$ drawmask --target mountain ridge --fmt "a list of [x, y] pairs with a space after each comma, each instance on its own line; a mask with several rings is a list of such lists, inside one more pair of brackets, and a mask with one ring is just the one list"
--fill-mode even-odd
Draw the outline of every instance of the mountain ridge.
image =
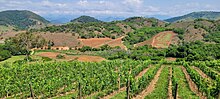
[[180, 16], [175, 17], [164, 20], [164, 21], [168, 22], [172, 22], [171, 23], [173, 22], [182, 21], [191, 21], [197, 19], [202, 19], [215, 20], [219, 20], [220, 18], [220, 12], [210, 11], [201, 11], [199, 12], [194, 12]]
[[70, 22], [77, 23], [83, 23], [96, 22], [102, 22], [102, 21], [90, 16], [82, 15], [84, 16], [81, 16], [70, 21]]
[[46, 26], [44, 25], [49, 24], [49, 20], [48, 22], [46, 19], [35, 13], [27, 10], [6, 10], [8, 11], [4, 11], [0, 12], [0, 25], [7, 26], [12, 26], [19, 29], [26, 29], [41, 26], [39, 27], [44, 26]]

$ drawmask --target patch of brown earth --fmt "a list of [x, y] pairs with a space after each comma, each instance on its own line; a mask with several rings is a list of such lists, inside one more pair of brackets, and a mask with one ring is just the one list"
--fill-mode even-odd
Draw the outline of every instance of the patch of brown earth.
[[123, 35], [122, 37], [114, 39], [113, 39], [110, 41], [97, 46], [94, 47], [99, 47], [105, 45], [106, 44], [112, 47], [120, 46], [119, 47], [126, 50], [127, 49], [125, 45], [124, 45], [122, 40], [124, 37]]
[[78, 41], [77, 36], [73, 36], [73, 34], [71, 33], [35, 33], [36, 35], [40, 35], [46, 39], [48, 41], [52, 41], [54, 42], [54, 46], [66, 46], [74, 48], [74, 47], [79, 46], [80, 42]]
[[165, 58], [166, 61], [176, 61], [176, 58], [170, 57]]
[[123, 87], [119, 89], [120, 90], [115, 91], [112, 93], [100, 99], [109, 99], [117, 94], [126, 90], [126, 87]]
[[152, 38], [148, 40], [146, 40], [146, 41], [135, 44], [134, 43], [134, 47], [137, 47], [147, 45], [151, 45], [151, 44], [153, 40], [153, 38]]
[[168, 99], [173, 99], [172, 90], [172, 67], [169, 67], [169, 79], [168, 92]]
[[41, 52], [43, 53], [39, 53], [38, 56], [46, 57], [55, 59], [57, 55], [61, 54], [57, 52]]
[[10, 32], [0, 33], [0, 43], [4, 43], [5, 39], [16, 36], [16, 35], [20, 33], [24, 33], [26, 31], [17, 31], [19, 32], [12, 31], [8, 31]]
[[[157, 35], [153, 37], [153, 42], [152, 40], [151, 46], [158, 48], [165, 48], [169, 47], [173, 39], [176, 35], [173, 31], [163, 31], [165, 32], [161, 32], [157, 34]], [[169, 39], [165, 36], [169, 36], [170, 34], [171, 36]]]
[[135, 78], [136, 79], [137, 79], [143, 76], [149, 69], [152, 65], [149, 65], [149, 66], [138, 74]]
[[[99, 56], [95, 56], [81, 55], [77, 55], [75, 56], [71, 55], [61, 54], [64, 55], [65, 59], [63, 59], [67, 61], [76, 60], [84, 62], [98, 62], [106, 60], [106, 59]], [[47, 57], [54, 59], [56, 59], [56, 56], [62, 53], [54, 52], [41, 52], [43, 53], [39, 53], [38, 56]]]
[[138, 95], [134, 98], [132, 99], [144, 99], [144, 97], [151, 93], [151, 91], [152, 93], [154, 89], [158, 80], [162, 70], [164, 67], [165, 66], [161, 66], [160, 69], [159, 69], [154, 77], [154, 79], [150, 82], [149, 86]]
[[190, 88], [196, 95], [200, 97], [200, 99], [207, 99], [207, 97], [203, 96], [202, 92], [199, 92], [197, 85], [194, 83], [190, 77], [190, 76], [187, 72], [185, 67], [181, 66], [181, 68], [184, 73], [186, 79], [188, 83]]
[[[62, 96], [64, 96], [75, 93], [76, 91], [75, 90], [71, 90], [71, 91], [61, 94], [60, 94], [57, 96], [49, 98], [48, 99], [58, 98]], [[31, 97], [31, 99], [32, 99], [32, 98]]]
[[110, 41], [113, 39], [109, 38], [91, 38], [89, 39], [79, 39], [81, 42], [81, 47], [84, 46], [89, 46], [94, 48], [98, 48], [95, 46], [97, 46]]
[[115, 39], [107, 38], [97, 38], [83, 39], [79, 39], [81, 42], [81, 46], [79, 47], [85, 46], [89, 46], [94, 48], [98, 48], [104, 45], [110, 45], [108, 46], [114, 47], [118, 46], [122, 48], [123, 49], [127, 49], [125, 45], [124, 46], [122, 39], [125, 37], [123, 36]]
[[207, 34], [208, 32], [205, 30], [201, 28], [197, 29], [194, 28], [194, 26], [190, 26], [186, 29], [186, 33], [184, 35], [184, 41], [189, 41], [187, 42], [191, 41], [202, 40], [203, 39], [203, 35]]
[[98, 62], [106, 60], [106, 59], [99, 56], [90, 56], [86, 55], [82, 55], [80, 56], [70, 56], [72, 60], [73, 59], [77, 59], [78, 61], [87, 62]]

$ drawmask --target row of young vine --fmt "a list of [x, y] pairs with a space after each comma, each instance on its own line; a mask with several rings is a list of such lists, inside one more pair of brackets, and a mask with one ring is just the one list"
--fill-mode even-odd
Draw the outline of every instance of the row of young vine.
[[[209, 76], [214, 79], [213, 82], [210, 82], [204, 78], [195, 70], [191, 68], [188, 64], [184, 64], [185, 67], [188, 73], [193, 81], [198, 87], [199, 91], [204, 92], [205, 92], [205, 93], [207, 97], [213, 99], [211, 98], [216, 98], [218, 96], [220, 87], [219, 85], [220, 81], [219, 83], [219, 77], [218, 75], [214, 75], [211, 73], [214, 73], [209, 70], [208, 70], [207, 69], [206, 66], [202, 66], [200, 67], [199, 65], [200, 69], [202, 69], [207, 70], [206, 72], [209, 72], [207, 73], [208, 75]], [[196, 65], [195, 63], [194, 65]]]
[[[1, 98], [9, 96], [13, 96], [19, 98], [26, 98], [30, 97], [30, 93], [29, 84], [31, 84], [36, 97], [51, 97], [73, 90], [77, 90], [78, 86], [78, 83], [80, 83], [82, 87], [82, 96], [88, 95], [94, 92], [99, 92], [106, 91], [106, 95], [107, 94], [117, 89], [118, 80], [118, 75], [120, 75], [121, 86], [125, 85], [127, 78], [129, 69], [132, 69], [132, 73], [131, 76], [135, 76], [147, 66], [151, 61], [134, 61], [128, 60], [124, 61], [116, 60], [115, 61], [103, 62], [98, 63], [82, 62], [62, 62], [42, 63], [38, 63], [27, 65], [21, 65], [16, 64], [5, 66], [0, 66], [0, 73], [1, 71], [0, 78], [1, 78], [0, 83], [0, 96]], [[120, 73], [115, 69], [120, 68]]]

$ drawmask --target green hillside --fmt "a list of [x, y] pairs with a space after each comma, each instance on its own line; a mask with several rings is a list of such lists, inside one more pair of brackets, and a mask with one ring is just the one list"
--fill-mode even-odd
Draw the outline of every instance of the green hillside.
[[73, 35], [79, 35], [80, 38], [105, 38], [103, 37], [117, 38], [125, 35], [135, 30], [145, 27], [163, 27], [165, 26], [165, 22], [158, 20], [159, 19], [136, 17], [138, 18], [129, 18], [125, 20], [121, 21], [105, 22], [97, 22], [81, 23], [77, 22], [76, 24], [73, 20], [71, 23], [63, 25], [57, 26], [51, 26], [44, 28], [40, 30], [36, 30], [36, 31], [45, 32], [58, 33], [60, 32], [73, 33]]
[[18, 29], [26, 29], [31, 27], [42, 26], [43, 26], [49, 23], [50, 22], [46, 20], [42, 17], [32, 12], [25, 10], [7, 10], [9, 11], [4, 11], [0, 12], [0, 25], [8, 26], [12, 26]]
[[95, 17], [85, 16], [81, 16], [75, 19], [71, 20], [71, 22], [78, 23], [83, 23], [96, 22], [103, 22], [99, 20], [94, 18]]
[[188, 21], [196, 19], [205, 19], [212, 20], [216, 20], [220, 19], [220, 12], [205, 11], [201, 11], [203, 12], [193, 12], [185, 15], [172, 18], [168, 19], [167, 19], [164, 21], [171, 22], [184, 21]]

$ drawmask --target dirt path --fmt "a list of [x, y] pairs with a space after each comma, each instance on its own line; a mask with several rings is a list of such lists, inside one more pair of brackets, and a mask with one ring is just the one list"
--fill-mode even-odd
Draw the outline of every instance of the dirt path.
[[149, 69], [152, 65], [149, 65], [149, 66], [139, 73], [135, 78], [136, 79], [137, 79], [143, 76]]
[[191, 76], [187, 73], [186, 68], [185, 69], [182, 65], [181, 68], [183, 71], [186, 79], [188, 83], [191, 90], [198, 96], [199, 96], [200, 99], [207, 99], [207, 97], [203, 96], [201, 91], [200, 93], [199, 91], [196, 84], [194, 83], [190, 77]]
[[117, 94], [121, 92], [126, 91], [126, 87], [123, 87], [119, 89], [120, 90], [115, 91], [112, 93], [100, 99], [109, 99]]
[[162, 70], [164, 67], [165, 66], [161, 66], [160, 69], [159, 69], [154, 77], [154, 79], [150, 82], [149, 86], [138, 95], [134, 98], [132, 99], [144, 99], [144, 97], [151, 93], [153, 91], [158, 80]]
[[154, 46], [155, 39], [161, 34], [159, 33], [157, 34], [153, 37], [153, 39], [151, 45], [152, 46]]
[[169, 46], [170, 46], [171, 43], [176, 34], [170, 31], [163, 31], [165, 32], [161, 32], [159, 33], [154, 36], [151, 44], [153, 47], [159, 48], [161, 47], [156, 45], [160, 43], [157, 42], [158, 37], [163, 37], [167, 35], [168, 33], [173, 35], [171, 37], [169, 40], [170, 41], [166, 41], [166, 45]]
[[94, 47], [98, 47], [102, 46], [106, 44], [108, 44], [112, 42], [114, 42], [123, 38], [125, 37], [123, 36], [118, 38], [105, 42], [105, 43], [94, 46]]
[[[117, 94], [126, 90], [126, 87], [125, 86], [119, 89], [120, 90], [115, 91], [112, 93], [102, 98], [103, 99], [109, 99]], [[135, 78], [136, 79], [137, 79], [143, 76], [149, 69], [152, 65], [149, 65], [149, 66], [138, 74]]]
[[173, 99], [172, 92], [172, 67], [169, 67], [169, 79], [168, 92], [168, 99]]
[[[112, 46], [119, 46], [123, 49], [127, 50], [127, 47], [124, 45], [122, 39], [126, 36], [124, 36], [114, 39], [111, 40], [103, 43], [101, 44], [97, 44], [99, 45], [94, 46], [94, 48], [97, 48], [107, 44], [107, 45]], [[116, 44], [117, 45], [113, 44], [114, 43], [116, 43]], [[120, 43], [117, 43], [118, 42], [120, 41]]]
[[63, 94], [60, 94], [54, 97], [48, 98], [49, 99], [57, 98], [63, 96], [75, 93], [77, 91], [74, 90], [72, 90]]
[[167, 43], [167, 44], [169, 47], [172, 41], [176, 35], [177, 34], [173, 34], [171, 37], [170, 41], [168, 42]]
[[208, 78], [211, 82], [212, 79], [208, 76], [201, 70], [197, 67], [193, 66], [191, 67], [196, 70], [203, 78]]

